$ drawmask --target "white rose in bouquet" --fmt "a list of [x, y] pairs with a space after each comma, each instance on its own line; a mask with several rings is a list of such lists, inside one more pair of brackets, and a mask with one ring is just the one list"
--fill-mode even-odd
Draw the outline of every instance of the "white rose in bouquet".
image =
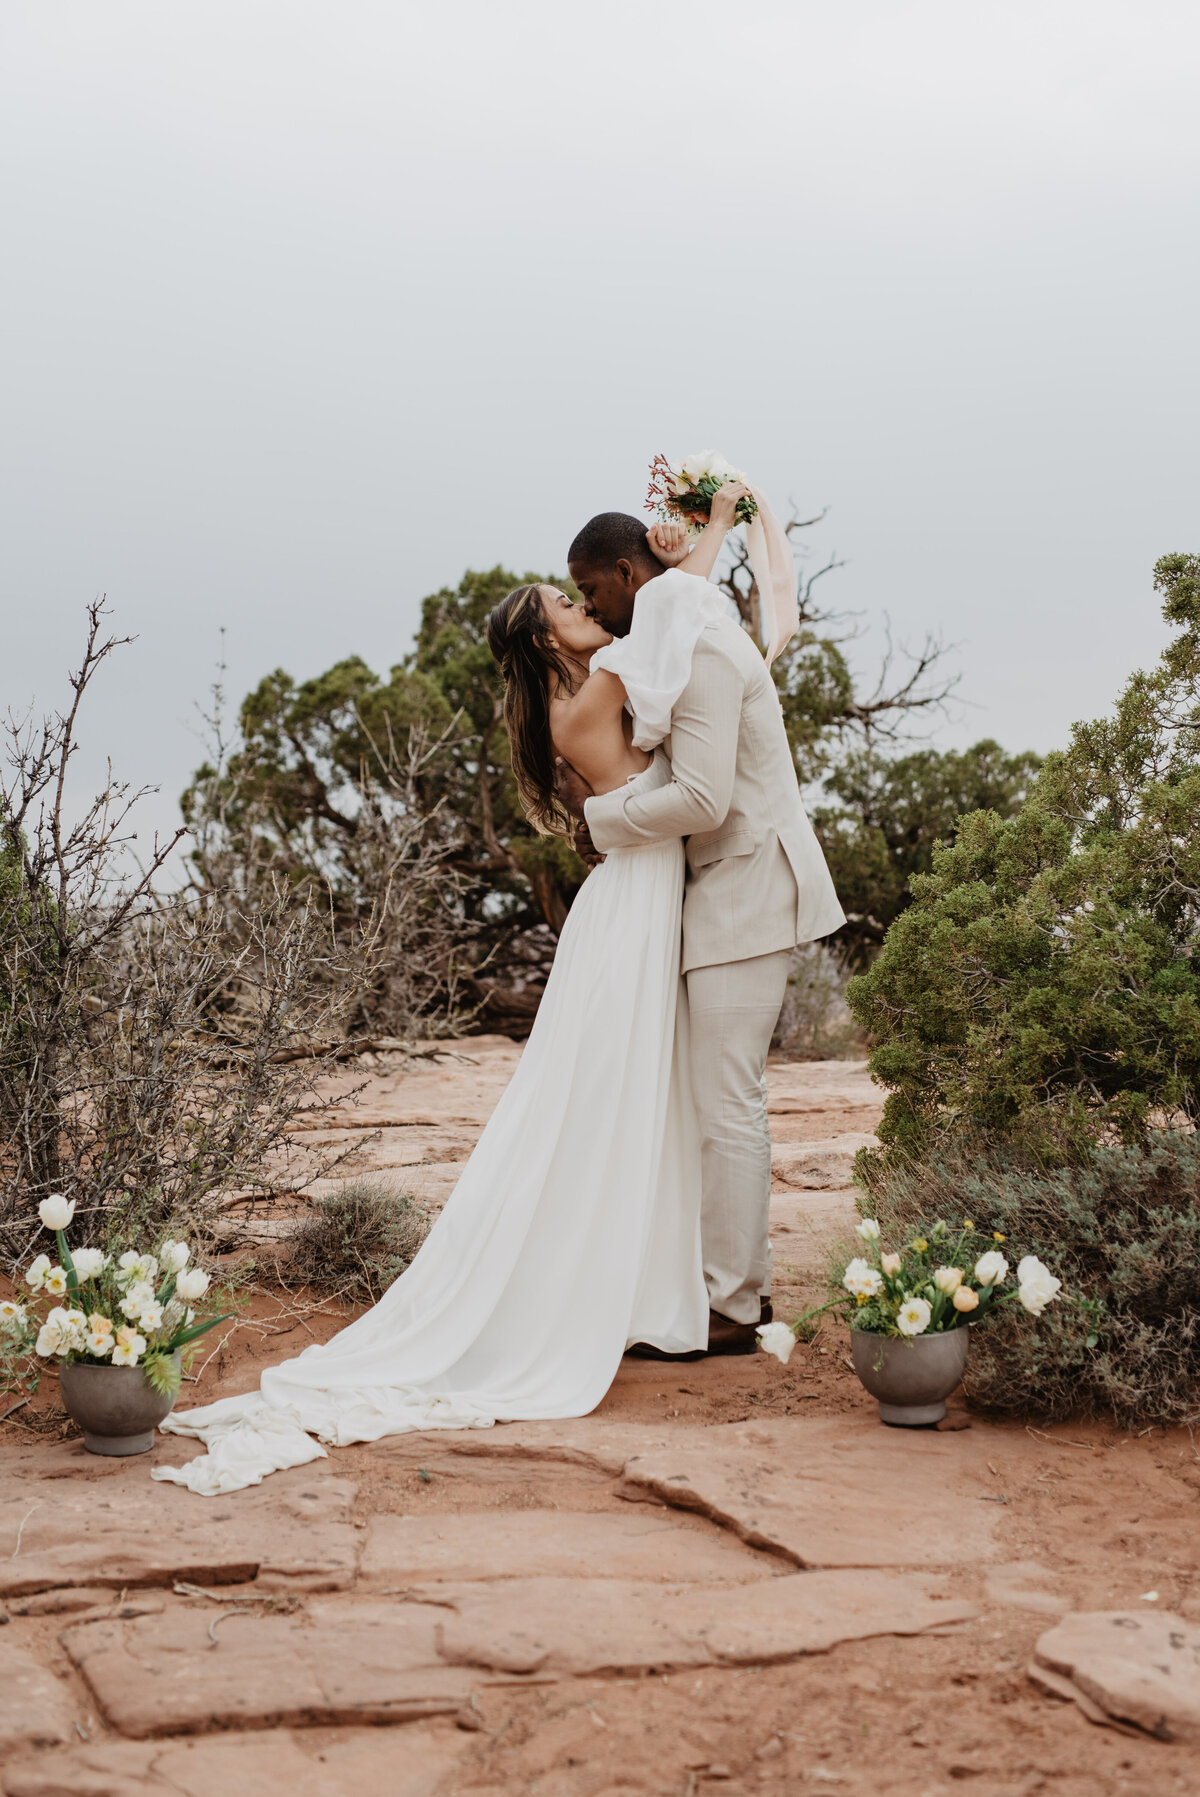
[[185, 1242], [168, 1239], [161, 1244], [159, 1251], [159, 1258], [166, 1271], [177, 1274], [181, 1272], [188, 1262], [190, 1255], [189, 1245]]
[[926, 1300], [919, 1298], [909, 1298], [901, 1305], [897, 1314], [897, 1327], [903, 1336], [913, 1337], [925, 1332], [931, 1319], [931, 1307]]
[[102, 1250], [94, 1248], [82, 1248], [75, 1251], [72, 1257], [74, 1268], [78, 1278], [82, 1282], [98, 1276], [107, 1262], [107, 1257]]
[[879, 1240], [881, 1232], [879, 1222], [872, 1218], [864, 1218], [856, 1226], [856, 1232], [864, 1242], [875, 1242]]
[[882, 1290], [883, 1282], [880, 1273], [869, 1265], [864, 1259], [856, 1257], [848, 1263], [842, 1281], [844, 1288], [854, 1296], [868, 1299], [875, 1296]]
[[1026, 1256], [1019, 1262], [1017, 1272], [1019, 1301], [1027, 1311], [1035, 1317], [1040, 1316], [1048, 1304], [1054, 1300], [1061, 1289], [1061, 1283], [1036, 1256]]
[[209, 1288], [210, 1280], [209, 1275], [201, 1269], [191, 1268], [180, 1274], [176, 1283], [176, 1291], [180, 1298], [189, 1303], [204, 1297]]
[[761, 1347], [786, 1365], [796, 1344], [796, 1338], [791, 1328], [781, 1322], [773, 1322], [757, 1328]]
[[35, 1292], [42, 1289], [46, 1275], [51, 1268], [52, 1264], [47, 1254], [39, 1254], [31, 1263], [24, 1276], [26, 1284]]
[[1002, 1284], [1006, 1278], [1009, 1270], [1007, 1259], [997, 1250], [992, 1250], [981, 1256], [974, 1265], [974, 1276], [980, 1285], [987, 1286]]
[[57, 1193], [48, 1197], [39, 1204], [38, 1213], [43, 1226], [54, 1231], [64, 1230], [69, 1227], [76, 1208], [76, 1203]]

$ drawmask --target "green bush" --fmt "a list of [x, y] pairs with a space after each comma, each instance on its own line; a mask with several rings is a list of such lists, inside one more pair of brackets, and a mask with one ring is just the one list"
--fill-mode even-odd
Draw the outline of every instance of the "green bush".
[[1171, 555], [1158, 562], [1154, 577], [1167, 620], [1181, 630], [1153, 671], [1133, 675], [1111, 717], [1074, 727], [1069, 748], [1048, 757], [1015, 818], [981, 810], [963, 819], [954, 845], [933, 851], [931, 873], [912, 879], [913, 903], [898, 916], [873, 967], [848, 987], [849, 1006], [875, 1043], [870, 1069], [889, 1091], [879, 1135], [891, 1149], [922, 1155], [958, 1131], [984, 1131], [1030, 1148], [1046, 1163], [1086, 1159], [1090, 1147], [1118, 1141], [1145, 1145], [1155, 1127], [1200, 1120], [1200, 556]]
[[1200, 1136], [1161, 1129], [1152, 1133], [1147, 1146], [1098, 1147], [1083, 1164], [1046, 1168], [1029, 1153], [963, 1137], [916, 1161], [899, 1154], [864, 1158], [859, 1171], [885, 1236], [898, 1240], [929, 1216], [968, 1217], [983, 1231], [996, 1230], [1044, 1261], [1065, 1286], [1061, 1299], [1046, 1310], [1035, 1326], [1014, 1307], [973, 1332], [966, 1384], [972, 1402], [998, 1411], [1055, 1418], [1077, 1415], [1109, 1418], [1121, 1424], [1180, 1421], [1200, 1408]]
[[362, 1178], [346, 1182], [340, 1189], [316, 1201], [312, 1215], [304, 1221], [292, 1239], [287, 1283], [307, 1285], [323, 1291], [334, 1291], [365, 1304], [375, 1304], [392, 1283], [410, 1265], [429, 1231], [430, 1218], [409, 1195], [394, 1190], [388, 1182]]

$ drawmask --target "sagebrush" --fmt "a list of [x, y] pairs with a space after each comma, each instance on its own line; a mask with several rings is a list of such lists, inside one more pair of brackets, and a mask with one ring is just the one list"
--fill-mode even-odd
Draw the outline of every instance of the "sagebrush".
[[361, 1178], [346, 1181], [339, 1189], [314, 1201], [313, 1209], [291, 1239], [291, 1251], [286, 1272], [289, 1285], [307, 1285], [321, 1292], [335, 1292], [364, 1304], [374, 1304], [411, 1263], [429, 1231], [430, 1217], [411, 1197], [386, 1180]]

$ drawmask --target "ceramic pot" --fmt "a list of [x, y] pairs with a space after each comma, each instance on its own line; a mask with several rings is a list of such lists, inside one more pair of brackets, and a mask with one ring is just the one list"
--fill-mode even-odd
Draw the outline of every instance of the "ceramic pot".
[[960, 1383], [967, 1360], [970, 1330], [966, 1326], [908, 1339], [887, 1337], [851, 1329], [853, 1366], [866, 1390], [877, 1399], [881, 1421], [889, 1425], [914, 1427], [936, 1423], [946, 1415], [945, 1399]]
[[[86, 1451], [105, 1456], [124, 1456], [148, 1452], [154, 1445], [155, 1428], [173, 1408], [174, 1396], [161, 1394], [149, 1383], [141, 1366], [124, 1367], [85, 1362], [68, 1362], [59, 1367], [60, 1394], [67, 1413], [83, 1428]], [[178, 1350], [174, 1362], [179, 1363]]]

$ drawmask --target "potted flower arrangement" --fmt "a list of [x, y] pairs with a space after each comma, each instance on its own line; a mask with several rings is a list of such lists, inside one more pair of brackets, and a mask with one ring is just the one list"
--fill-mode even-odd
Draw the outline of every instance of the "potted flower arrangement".
[[74, 1216], [75, 1202], [55, 1194], [39, 1204], [40, 1221], [57, 1236], [58, 1262], [42, 1252], [23, 1273], [30, 1299], [0, 1301], [0, 1325], [8, 1361], [36, 1358], [57, 1363], [64, 1408], [83, 1427], [86, 1450], [102, 1455], [131, 1455], [151, 1449], [157, 1424], [169, 1413], [179, 1389], [182, 1371], [181, 1351], [233, 1312], [197, 1320], [193, 1306], [208, 1294], [211, 1275], [190, 1264], [191, 1250], [185, 1241], [164, 1239], [150, 1253], [131, 1249], [114, 1256], [98, 1248], [69, 1249], [65, 1232]]
[[758, 1331], [762, 1348], [786, 1364], [800, 1330], [814, 1318], [831, 1311], [841, 1312], [850, 1326], [853, 1367], [867, 1390], [877, 1399], [881, 1421], [897, 1426], [920, 1426], [938, 1422], [945, 1414], [945, 1399], [962, 1379], [968, 1352], [969, 1328], [1014, 1300], [1036, 1319], [1061, 1291], [1061, 1283], [1035, 1255], [1019, 1260], [1015, 1286], [1009, 1285], [1009, 1262], [1001, 1250], [1006, 1238], [997, 1231], [986, 1237], [967, 1219], [955, 1230], [941, 1219], [896, 1251], [884, 1248], [878, 1221], [867, 1217], [856, 1226], [865, 1251], [834, 1264], [828, 1302], [788, 1324], [771, 1322]]

